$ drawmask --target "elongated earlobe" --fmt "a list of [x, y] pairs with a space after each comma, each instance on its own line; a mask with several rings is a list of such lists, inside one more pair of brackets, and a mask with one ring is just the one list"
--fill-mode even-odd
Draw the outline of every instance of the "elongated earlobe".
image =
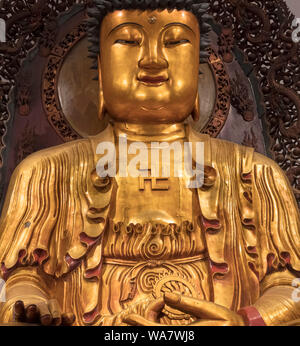
[[100, 62], [100, 58], [98, 55], [98, 68], [99, 92], [99, 107], [98, 118], [101, 120], [103, 120], [105, 116], [105, 107], [103, 91], [102, 80], [101, 67]]
[[200, 117], [200, 104], [199, 93], [197, 93], [197, 95], [194, 108], [192, 112], [192, 117], [195, 122], [199, 121]]

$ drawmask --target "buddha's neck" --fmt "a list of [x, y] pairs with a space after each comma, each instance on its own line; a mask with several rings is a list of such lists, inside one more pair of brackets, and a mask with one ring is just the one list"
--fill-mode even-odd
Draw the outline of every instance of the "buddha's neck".
[[164, 124], [133, 124], [121, 122], [115, 122], [113, 125], [114, 131], [116, 136], [118, 136], [126, 134], [128, 140], [141, 141], [145, 142], [152, 141], [173, 141], [182, 139], [186, 137], [186, 126], [184, 123]]

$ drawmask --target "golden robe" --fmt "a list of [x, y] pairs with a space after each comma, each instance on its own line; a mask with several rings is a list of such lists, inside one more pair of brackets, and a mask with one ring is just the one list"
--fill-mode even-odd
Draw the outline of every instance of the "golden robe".
[[[99, 157], [96, 153], [96, 148], [100, 141], [117, 141], [113, 128], [109, 125], [103, 132], [96, 136], [37, 152], [25, 159], [16, 169], [11, 179], [0, 223], [0, 253], [1, 275], [7, 282], [7, 288], [20, 283], [25, 279], [31, 281], [49, 296], [58, 300], [64, 312], [73, 312], [76, 316], [76, 325], [95, 324], [117, 324], [117, 316], [123, 310], [128, 309], [142, 314], [146, 306], [155, 296], [147, 287], [168, 273], [173, 275], [173, 281], [182, 281], [182, 287], [198, 296], [237, 311], [242, 307], [253, 305], [267, 288], [277, 285], [291, 284], [291, 277], [299, 277], [300, 267], [300, 225], [299, 212], [288, 180], [277, 164], [249, 148], [194, 132], [190, 127], [186, 127], [186, 138], [191, 142], [205, 142], [205, 165], [214, 169], [216, 173], [214, 184], [206, 188], [196, 189], [191, 196], [193, 209], [188, 220], [183, 219], [181, 225], [124, 224], [115, 219], [118, 202], [118, 177], [100, 179], [94, 171]], [[11, 306], [7, 305], [2, 315], [5, 322], [11, 315]], [[139, 301], [140, 291], [149, 292]], [[168, 315], [174, 318], [175, 310]], [[189, 280], [189, 285], [185, 285], [183, 280]], [[292, 317], [299, 318], [300, 312]]]

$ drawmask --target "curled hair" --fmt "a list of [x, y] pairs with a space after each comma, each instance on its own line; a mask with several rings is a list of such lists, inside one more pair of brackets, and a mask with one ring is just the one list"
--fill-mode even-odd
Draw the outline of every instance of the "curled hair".
[[201, 34], [200, 43], [200, 62], [206, 62], [209, 55], [206, 49], [210, 46], [210, 42], [208, 38], [208, 32], [210, 31], [211, 27], [208, 21], [211, 17], [207, 13], [209, 6], [210, 6], [208, 0], [109, 0], [94, 0], [92, 6], [87, 11], [89, 17], [87, 21], [87, 29], [88, 39], [91, 44], [89, 48], [89, 56], [93, 61], [92, 69], [98, 69], [98, 56], [100, 48], [100, 41], [99, 34], [101, 25], [104, 18], [108, 13], [118, 10], [166, 10], [164, 9], [173, 10], [184, 10], [192, 12], [198, 20]]

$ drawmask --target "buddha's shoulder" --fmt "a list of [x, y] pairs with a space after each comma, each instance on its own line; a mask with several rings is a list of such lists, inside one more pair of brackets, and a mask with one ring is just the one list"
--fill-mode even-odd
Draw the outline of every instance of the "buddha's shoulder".
[[242, 159], [251, 161], [251, 165], [258, 167], [268, 167], [272, 168], [277, 171], [281, 171], [281, 169], [275, 161], [268, 157], [260, 153], [256, 152], [254, 148], [246, 146], [229, 141], [221, 139], [215, 138], [210, 138], [211, 146], [211, 150], [221, 155], [217, 155], [222, 159], [222, 153], [226, 152], [230, 154], [231, 157], [233, 155], [238, 156]]
[[77, 157], [81, 160], [93, 156], [92, 146], [89, 139], [80, 139], [73, 141], [69, 142], [59, 145], [43, 149], [33, 153], [27, 157], [17, 166], [16, 171], [20, 171], [30, 170], [36, 167], [40, 166], [60, 164], [62, 161], [67, 162], [69, 159]]

